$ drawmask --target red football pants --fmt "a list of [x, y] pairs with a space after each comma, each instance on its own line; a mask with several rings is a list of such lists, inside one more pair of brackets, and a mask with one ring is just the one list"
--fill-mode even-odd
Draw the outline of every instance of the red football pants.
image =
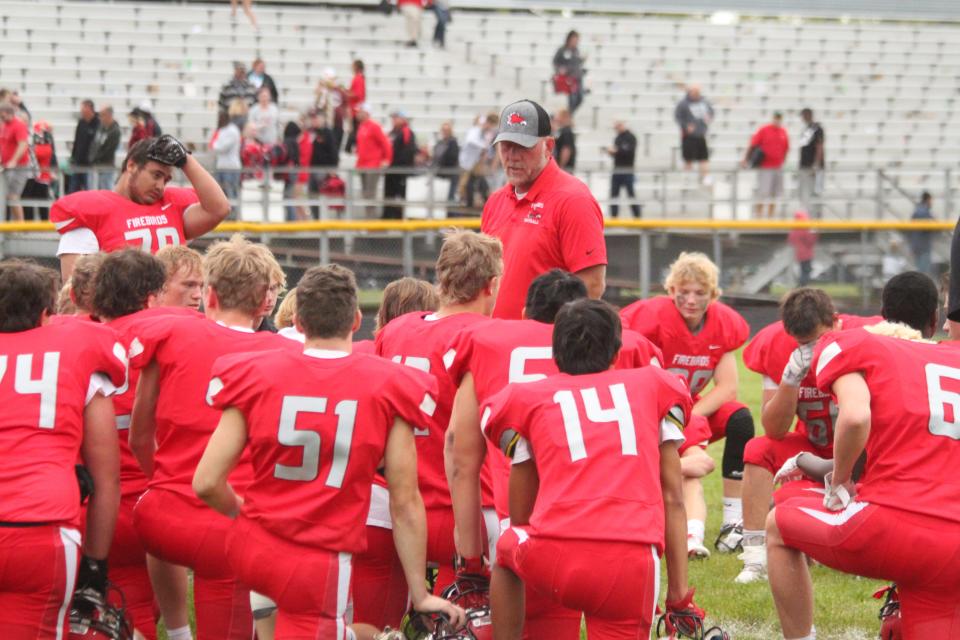
[[240, 581], [249, 588], [274, 600], [278, 607], [275, 640], [344, 640], [348, 637], [345, 616], [349, 601], [351, 573], [351, 554], [324, 550], [291, 543], [267, 531], [254, 522], [241, 516], [234, 523], [227, 537], [227, 554], [231, 565]]
[[133, 510], [141, 494], [131, 494], [122, 497], [109, 556], [109, 573], [110, 581], [119, 588], [123, 595], [122, 602], [120, 596], [114, 590], [109, 593], [109, 601], [115, 606], [125, 605], [128, 618], [136, 630], [149, 640], [157, 640], [156, 613], [153, 592], [146, 566], [146, 554], [134, 527], [133, 518]]
[[822, 498], [796, 497], [778, 505], [775, 510], [776, 523], [784, 543], [837, 570], [866, 577], [896, 582], [900, 596], [903, 635], [908, 640], [923, 638], [960, 638], [960, 524], [885, 506], [854, 501], [842, 512], [832, 512], [823, 507]]
[[353, 556], [353, 581], [352, 590], [354, 605], [354, 621], [369, 624], [381, 629], [388, 625], [395, 629], [399, 627], [408, 604], [408, 588], [402, 566], [395, 547], [392, 530], [370, 525], [366, 525], [367, 550]]
[[[250, 640], [253, 636], [253, 623], [248, 591], [236, 580], [226, 556], [226, 539], [232, 520], [180, 494], [162, 489], [149, 489], [141, 498], [134, 510], [134, 526], [146, 551], [164, 561], [191, 568], [194, 572], [194, 595], [198, 640]], [[264, 570], [272, 566], [266, 563]]]
[[816, 447], [805, 434], [796, 432], [789, 432], [780, 440], [773, 439], [766, 436], [756, 436], [748, 442], [744, 451], [744, 462], [750, 464], [764, 468], [775, 475], [786, 461], [799, 453], [806, 452], [828, 459], [833, 459], [833, 452], [832, 447]]
[[53, 525], [34, 527], [0, 527], [0, 624], [0, 638], [7, 640], [33, 640], [66, 636], [66, 625], [70, 602], [73, 595], [79, 558], [80, 535], [77, 530]]
[[645, 639], [649, 637], [659, 588], [659, 557], [654, 546], [647, 544], [584, 540], [565, 540], [532, 536], [526, 527], [511, 527], [502, 535], [498, 544], [498, 564], [514, 572], [526, 584], [528, 594], [532, 589], [572, 610], [585, 612], [589, 640]]

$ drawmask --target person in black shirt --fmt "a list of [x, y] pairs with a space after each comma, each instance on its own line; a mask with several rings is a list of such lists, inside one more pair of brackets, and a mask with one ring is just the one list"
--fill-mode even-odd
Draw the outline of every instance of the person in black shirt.
[[799, 199], [805, 209], [815, 218], [820, 218], [822, 214], [822, 207], [820, 200], [823, 191], [824, 149], [824, 132], [820, 124], [814, 121], [812, 110], [805, 107], [800, 113], [805, 126], [800, 139], [800, 156], [798, 182], [798, 192]]
[[439, 138], [435, 144], [431, 157], [431, 166], [436, 169], [438, 177], [446, 178], [449, 183], [447, 200], [452, 202], [455, 198], [458, 184], [459, 168], [459, 145], [453, 133], [451, 122], [445, 122], [441, 125]]
[[575, 168], [576, 158], [576, 146], [575, 135], [572, 128], [572, 122], [570, 110], [562, 109], [555, 114], [554, 119], [555, 134], [556, 142], [554, 152], [554, 157], [558, 165], [568, 173], [572, 173]]
[[[77, 123], [71, 154], [71, 166], [82, 170], [90, 166], [89, 151], [99, 126], [99, 119], [92, 100], [82, 100], [80, 111], [80, 118]], [[71, 193], [88, 189], [88, 175], [82, 172], [69, 174], [65, 193]]]
[[[395, 111], [391, 116], [393, 127], [389, 135], [393, 149], [391, 168], [410, 168], [414, 166], [417, 152], [417, 148], [415, 136], [410, 128], [406, 114], [401, 111]], [[386, 175], [384, 182], [384, 198], [388, 200], [393, 199], [401, 202], [406, 199], [406, 187], [408, 174], [402, 173], [391, 173]], [[383, 212], [383, 219], [403, 219], [403, 204], [385, 206]]]
[[[621, 189], [625, 189], [631, 201], [635, 200], [633, 168], [635, 161], [637, 142], [636, 138], [623, 122], [617, 121], [614, 126], [617, 135], [612, 146], [605, 149], [608, 154], [613, 158], [614, 166], [614, 172], [611, 176], [611, 198], [612, 202], [610, 213], [613, 218], [618, 217], [619, 207], [615, 200], [619, 197]], [[641, 207], [634, 202], [631, 206], [632, 215], [636, 218], [641, 218]]]

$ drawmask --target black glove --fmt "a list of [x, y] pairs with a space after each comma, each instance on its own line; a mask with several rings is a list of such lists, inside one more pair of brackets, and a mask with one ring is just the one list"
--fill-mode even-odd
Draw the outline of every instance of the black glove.
[[80, 503], [81, 505], [85, 504], [94, 493], [94, 481], [92, 476], [84, 465], [78, 464], [74, 466], [80, 492]]
[[152, 142], [147, 151], [147, 158], [165, 165], [174, 166], [182, 169], [187, 162], [187, 158], [190, 153], [179, 140], [168, 134], [164, 134]]
[[97, 560], [84, 555], [81, 557], [77, 577], [75, 591], [80, 592], [88, 589], [97, 593], [102, 599], [106, 599], [107, 583], [107, 560]]

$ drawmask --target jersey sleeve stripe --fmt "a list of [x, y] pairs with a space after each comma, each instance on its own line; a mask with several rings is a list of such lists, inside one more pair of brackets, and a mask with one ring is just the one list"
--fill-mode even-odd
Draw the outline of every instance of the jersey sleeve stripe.
[[816, 376], [819, 377], [821, 373], [825, 368], [835, 357], [841, 353], [842, 349], [837, 342], [833, 342], [826, 346], [822, 351], [819, 358], [816, 371]]

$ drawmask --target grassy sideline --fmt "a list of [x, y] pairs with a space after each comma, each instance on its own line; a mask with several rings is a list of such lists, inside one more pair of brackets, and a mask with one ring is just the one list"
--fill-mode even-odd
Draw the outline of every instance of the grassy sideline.
[[[707, 610], [709, 625], [719, 624], [737, 640], [769, 640], [781, 638], [775, 609], [767, 581], [744, 586], [733, 583], [743, 564], [734, 556], [714, 553], [708, 560], [691, 562], [689, 571], [691, 584], [697, 588], [697, 603]], [[816, 601], [815, 622], [819, 638], [826, 640], [871, 640], [878, 637], [879, 623], [877, 617], [880, 603], [870, 597], [882, 583], [843, 574], [818, 566], [813, 568]], [[707, 541], [710, 550], [720, 528], [721, 512], [721, 477], [719, 472], [723, 446], [722, 441], [711, 446], [708, 451], [717, 462], [717, 471], [706, 480], [705, 489], [708, 504]], [[759, 375], [746, 369], [738, 352], [740, 400], [749, 406], [755, 418], [758, 434], [762, 429], [759, 423], [761, 395], [761, 381]], [[662, 602], [666, 582], [664, 578], [661, 588]], [[168, 640], [161, 627], [160, 640]], [[603, 571], [605, 567], [597, 566], [596, 571]]]

